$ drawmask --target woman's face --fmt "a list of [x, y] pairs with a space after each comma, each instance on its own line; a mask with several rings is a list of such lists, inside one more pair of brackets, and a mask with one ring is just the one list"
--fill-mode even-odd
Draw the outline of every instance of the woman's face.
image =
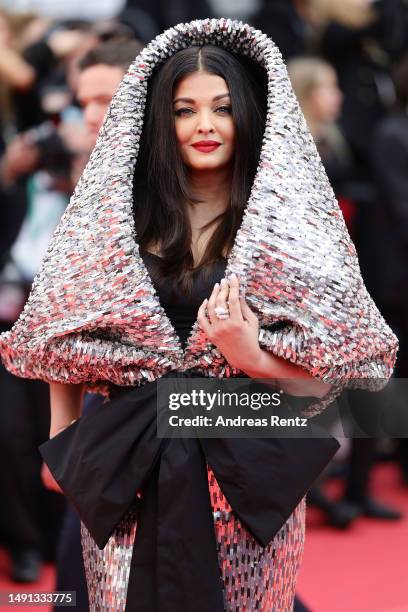
[[201, 71], [197, 71], [181, 80], [175, 89], [173, 100], [174, 106], [176, 134], [182, 158], [187, 167], [194, 171], [214, 170], [231, 165], [234, 156], [235, 140], [235, 128], [231, 111], [231, 102], [228, 88], [224, 79], [218, 76]]
[[325, 123], [330, 123], [335, 122], [338, 118], [340, 113], [342, 101], [342, 94], [338, 86], [337, 77], [335, 71], [328, 67], [324, 69], [321, 69], [318, 81], [312, 91], [309, 98], [309, 105], [314, 117], [317, 121], [321, 121]]

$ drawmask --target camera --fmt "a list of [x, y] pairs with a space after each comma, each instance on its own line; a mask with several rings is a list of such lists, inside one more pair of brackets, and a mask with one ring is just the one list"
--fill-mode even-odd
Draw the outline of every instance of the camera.
[[27, 131], [25, 135], [28, 143], [38, 148], [40, 155], [38, 169], [47, 170], [53, 177], [64, 177], [69, 175], [73, 155], [67, 148], [63, 140], [59, 134], [55, 126], [50, 120], [40, 125]]

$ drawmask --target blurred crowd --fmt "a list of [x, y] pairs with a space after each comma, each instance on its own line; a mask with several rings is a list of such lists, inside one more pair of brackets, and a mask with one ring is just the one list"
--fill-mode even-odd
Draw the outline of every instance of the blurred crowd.
[[[59, 0], [0, 0], [0, 241], [0, 330], [5, 332], [19, 316], [50, 239], [89, 156], [108, 107], [126, 69], [142, 47], [165, 28], [190, 19], [222, 16], [242, 19], [267, 33], [277, 43], [287, 64], [291, 81], [357, 248], [364, 279], [373, 298], [401, 342], [396, 376], [408, 376], [408, 0], [95, 0], [63, 2]], [[3, 407], [0, 423], [0, 544], [10, 552], [12, 580], [25, 583], [37, 580], [42, 561], [57, 561], [59, 589], [77, 589], [84, 575], [63, 569], [79, 563], [80, 549], [78, 521], [42, 464], [36, 447], [48, 437], [49, 423], [48, 389], [45, 383], [14, 378], [0, 365], [0, 389]], [[408, 487], [408, 440], [382, 440], [356, 438], [348, 443], [309, 494], [309, 503], [319, 508], [324, 519], [334, 528], [347, 529], [358, 516], [365, 515], [382, 520], [398, 520], [402, 513], [370, 495], [370, 475], [377, 460], [396, 461], [401, 473], [401, 486]], [[344, 495], [335, 501], [324, 492], [327, 475], [344, 479]], [[348, 403], [359, 403], [359, 394], [349, 392]]]

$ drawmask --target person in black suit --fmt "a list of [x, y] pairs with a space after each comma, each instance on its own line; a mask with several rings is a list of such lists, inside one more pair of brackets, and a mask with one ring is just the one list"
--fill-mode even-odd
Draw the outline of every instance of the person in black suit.
[[406, 8], [401, 0], [376, 0], [370, 4], [374, 12], [374, 20], [361, 27], [352, 27], [332, 20], [324, 30], [321, 42], [321, 52], [335, 68], [338, 75], [340, 87], [344, 95], [344, 102], [340, 119], [340, 125], [354, 154], [362, 178], [371, 178], [370, 155], [373, 146], [372, 135], [376, 125], [385, 118], [395, 102], [395, 92], [391, 76], [392, 67], [401, 57], [407, 48], [407, 35]]
[[[370, 233], [368, 238], [375, 247], [362, 263], [367, 272], [367, 279], [371, 291], [381, 308], [386, 319], [399, 339], [400, 345], [395, 374], [399, 378], [408, 378], [408, 180], [408, 53], [395, 70], [394, 77], [398, 99], [398, 108], [380, 124], [374, 135], [372, 154], [372, 163], [378, 191], [378, 196], [367, 224]], [[400, 439], [399, 456], [404, 484], [408, 484], [408, 439]]]

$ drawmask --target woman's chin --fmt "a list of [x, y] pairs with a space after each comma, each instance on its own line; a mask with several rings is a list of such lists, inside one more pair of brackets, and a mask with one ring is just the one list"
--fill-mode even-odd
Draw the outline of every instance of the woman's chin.
[[197, 172], [204, 171], [202, 172], [215, 171], [220, 170], [225, 168], [230, 164], [229, 160], [206, 159], [198, 162], [196, 161], [193, 163], [189, 163], [188, 167], [190, 171]]

